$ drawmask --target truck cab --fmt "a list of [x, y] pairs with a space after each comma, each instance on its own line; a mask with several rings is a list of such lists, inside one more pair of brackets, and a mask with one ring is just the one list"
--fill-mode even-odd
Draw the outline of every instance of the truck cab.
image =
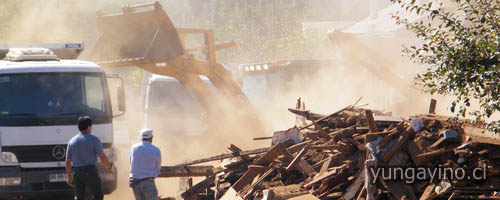
[[[197, 135], [208, 129], [207, 110], [206, 105], [196, 93], [190, 91], [186, 88], [176, 79], [172, 77], [152, 74], [148, 79], [144, 101], [143, 111], [144, 113], [144, 119], [143, 126], [146, 128], [150, 128], [161, 134], [178, 134]], [[204, 76], [199, 77], [206, 83], [211, 85], [211, 84], [208, 78]]]
[[[0, 63], [0, 112], [0, 152], [2, 156], [0, 160], [0, 198], [15, 196], [36, 195], [46, 193], [70, 193], [74, 190], [67, 185], [64, 166], [66, 150], [68, 141], [79, 132], [77, 125], [78, 116], [89, 115], [93, 120], [93, 134], [101, 140], [105, 153], [111, 162], [116, 161], [113, 140], [113, 113], [107, 79], [116, 77], [107, 76], [102, 68], [94, 63], [66, 58], [75, 58], [83, 48], [83, 44], [44, 44], [35, 46], [48, 48], [25, 48], [12, 48], [20, 46], [10, 45], [0, 45], [0, 55], [3, 59]], [[103, 191], [108, 194], [115, 190], [117, 181], [116, 169], [108, 170], [99, 162], [97, 166], [103, 185]], [[124, 112], [124, 92], [122, 86], [117, 93], [120, 112]], [[53, 52], [59, 52], [58, 56]]]

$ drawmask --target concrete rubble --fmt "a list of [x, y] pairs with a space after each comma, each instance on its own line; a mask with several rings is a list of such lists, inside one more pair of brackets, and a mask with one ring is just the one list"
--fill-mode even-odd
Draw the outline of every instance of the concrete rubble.
[[[273, 137], [254, 138], [259, 140], [268, 139], [272, 141], [271, 147], [245, 151], [234, 145], [228, 146], [229, 153], [162, 168], [161, 177], [182, 177], [184, 190], [180, 196], [183, 199], [253, 199], [270, 200], [293, 199], [342, 199], [346, 200], [367, 199], [407, 199], [412, 200], [451, 199], [500, 199], [500, 137], [482, 128], [482, 124], [452, 117], [434, 115], [435, 101], [431, 102], [430, 114], [423, 114], [404, 119], [393, 117], [388, 113], [356, 107], [356, 103], [329, 115], [314, 113], [304, 109], [304, 104], [299, 99], [296, 109], [288, 110], [298, 116], [295, 127], [275, 133]], [[408, 177], [392, 179], [380, 176], [374, 177], [373, 169], [387, 169], [391, 167], [404, 169], [420, 167], [430, 169], [438, 167], [455, 170], [459, 168], [469, 175], [476, 169], [479, 178], [440, 178], [436, 176], [429, 176], [424, 180], [418, 179], [408, 180]], [[224, 159], [222, 166], [198, 165], [204, 163]], [[202, 181], [193, 185], [191, 177], [207, 177]]]

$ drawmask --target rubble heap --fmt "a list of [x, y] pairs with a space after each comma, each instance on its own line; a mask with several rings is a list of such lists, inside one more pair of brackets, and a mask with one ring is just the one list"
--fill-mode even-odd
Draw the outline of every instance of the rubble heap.
[[[330, 115], [322, 115], [305, 110], [299, 99], [297, 109], [288, 109], [298, 116], [297, 126], [287, 130], [274, 133], [273, 137], [257, 138], [258, 139], [272, 139], [272, 147], [244, 151], [233, 145], [227, 148], [232, 152], [175, 166], [163, 167], [160, 177], [182, 177], [205, 176], [205, 180], [193, 185], [191, 179], [184, 178], [182, 199], [265, 199], [269, 200], [290, 199], [393, 199], [428, 200], [437, 198], [482, 199], [499, 198], [500, 184], [500, 147], [500, 137], [483, 129], [480, 124], [474, 124], [465, 120], [431, 114], [418, 115], [405, 120], [392, 117], [386, 113], [348, 106]], [[437, 168], [455, 170], [467, 175], [474, 174], [478, 176], [461, 178], [462, 174], [447, 178], [426, 175], [425, 179], [411, 176], [387, 179], [387, 175], [375, 176], [375, 169], [388, 170], [392, 167], [404, 170], [420, 167], [428, 170]], [[204, 166], [194, 166], [198, 163], [227, 159], [222, 167]], [[306, 125], [305, 120], [310, 120], [310, 124]]]

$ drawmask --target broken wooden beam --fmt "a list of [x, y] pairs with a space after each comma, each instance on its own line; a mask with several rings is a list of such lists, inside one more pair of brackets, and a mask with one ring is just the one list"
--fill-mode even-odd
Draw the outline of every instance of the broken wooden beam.
[[454, 150], [454, 148], [449, 148], [447, 149], [444, 148], [433, 151], [424, 153], [417, 155], [418, 158], [421, 163], [425, 163], [437, 158], [441, 156], [446, 153], [455, 151]]
[[431, 99], [429, 109], [429, 114], [436, 114], [435, 109], [436, 111], [436, 108], [437, 100], [435, 99]]
[[[349, 109], [350, 108], [354, 106], [350, 105], [336, 112], [329, 115], [323, 117], [319, 119], [314, 121], [316, 123], [318, 123], [322, 121], [332, 117], [336, 115], [337, 115], [345, 110]], [[312, 123], [310, 124], [300, 128], [299, 130], [303, 130], [309, 127], [315, 125]]]
[[500, 145], [500, 134], [496, 134], [486, 129], [465, 125], [463, 128], [465, 137], [471, 138], [470, 139], [475, 142], [482, 143], [497, 145]]
[[324, 173], [324, 174], [317, 177], [312, 180], [303, 187], [308, 188], [315, 184], [320, 182], [326, 179], [339, 174], [341, 169], [342, 171], [344, 168], [348, 168], [348, 165], [346, 164], [342, 164], [344, 165], [339, 166], [328, 172]]
[[322, 165], [320, 170], [318, 174], [315, 176], [319, 176], [325, 173], [325, 171], [326, 173], [332, 161], [333, 157], [333, 155], [329, 155], [327, 159], [326, 159]]
[[265, 171], [265, 167], [257, 165], [251, 165], [247, 168], [249, 169], [233, 184], [232, 188], [236, 190], [235, 191], [239, 192], [245, 188], [246, 186], [251, 184], [254, 177], [264, 172]]
[[346, 191], [348, 191], [343, 195], [343, 199], [347, 200], [351, 200], [355, 198], [357, 193], [362, 189], [361, 185], [362, 186], [365, 180], [365, 178], [364, 167], [363, 169], [359, 175], [357, 177], [353, 184], [350, 185]]
[[272, 148], [267, 148], [262, 148], [234, 153], [223, 154], [202, 159], [192, 161], [180, 164], [178, 165], [192, 165], [201, 163], [214, 161], [241, 156], [246, 155], [251, 155], [264, 153], [270, 150]]
[[371, 110], [365, 110], [366, 119], [371, 133], [379, 132], [378, 131], [378, 129], [374, 119], [373, 114]]
[[312, 121], [312, 122], [314, 125], [314, 127], [317, 131], [319, 136], [327, 140], [330, 140], [332, 137], [328, 134], [327, 134], [323, 128], [316, 123], [317, 122]]
[[221, 200], [243, 200], [243, 199], [233, 187], [230, 187], [224, 194], [220, 199]]
[[259, 165], [266, 166], [270, 164], [273, 161], [280, 155], [282, 155], [284, 150], [286, 150], [286, 147], [281, 143], [279, 143], [275, 145], [268, 151], [262, 156], [256, 160], [254, 162], [255, 165]]
[[[236, 153], [241, 153], [242, 151], [243, 150], [233, 144], [231, 144], [228, 148], [231, 152]], [[241, 158], [243, 159], [247, 159], [250, 157], [247, 155], [242, 155]]]
[[204, 177], [214, 173], [216, 169], [212, 166], [162, 166], [158, 175], [158, 177], [162, 178], [175, 177], [200, 177], [200, 176]]
[[247, 196], [251, 194], [254, 188], [262, 182], [268, 176], [275, 170], [275, 168], [271, 168], [264, 173], [254, 182], [250, 185], [243, 189], [240, 193], [241, 194], [245, 195], [244, 198], [245, 199], [247, 199]]
[[273, 194], [274, 200], [282, 200], [291, 198], [299, 196], [306, 194], [308, 194], [308, 192], [298, 184], [291, 184], [293, 185], [280, 186], [269, 188], [270, 192]]
[[434, 191], [436, 184], [429, 184], [426, 188], [424, 192], [420, 197], [419, 200], [431, 200], [437, 197], [438, 196]]
[[190, 197], [190, 196], [194, 195], [202, 190], [203, 190], [209, 187], [214, 184], [215, 176], [216, 175], [211, 175], [204, 180], [198, 183], [181, 194], [181, 197], [185, 198], [185, 199]]
[[303, 155], [305, 154], [306, 150], [306, 148], [303, 148], [289, 164], [286, 168], [287, 172], [288, 171], [295, 169], [295, 167], [298, 163]]
[[304, 194], [306, 195], [297, 196], [297, 197], [290, 198], [287, 200], [318, 200], [320, 199], [311, 194]]
[[328, 150], [332, 151], [336, 150], [340, 152], [347, 151], [348, 151], [352, 148], [348, 145], [326, 145], [322, 146], [317, 145], [313, 146], [308, 146], [307, 149], [318, 150], [323, 150], [321, 151]]
[[392, 146], [386, 154], [384, 155], [382, 160], [387, 163], [392, 156], [407, 143], [409, 136], [414, 133], [413, 129], [410, 127], [403, 131], [403, 132], [397, 140], [395, 144], [392, 145]]

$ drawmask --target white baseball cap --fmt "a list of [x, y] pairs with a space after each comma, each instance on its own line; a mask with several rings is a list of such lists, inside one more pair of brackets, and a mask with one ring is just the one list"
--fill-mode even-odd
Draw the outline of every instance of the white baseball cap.
[[146, 139], [152, 138], [153, 136], [153, 130], [149, 129], [144, 129], [142, 130], [141, 130], [140, 134], [141, 138]]

